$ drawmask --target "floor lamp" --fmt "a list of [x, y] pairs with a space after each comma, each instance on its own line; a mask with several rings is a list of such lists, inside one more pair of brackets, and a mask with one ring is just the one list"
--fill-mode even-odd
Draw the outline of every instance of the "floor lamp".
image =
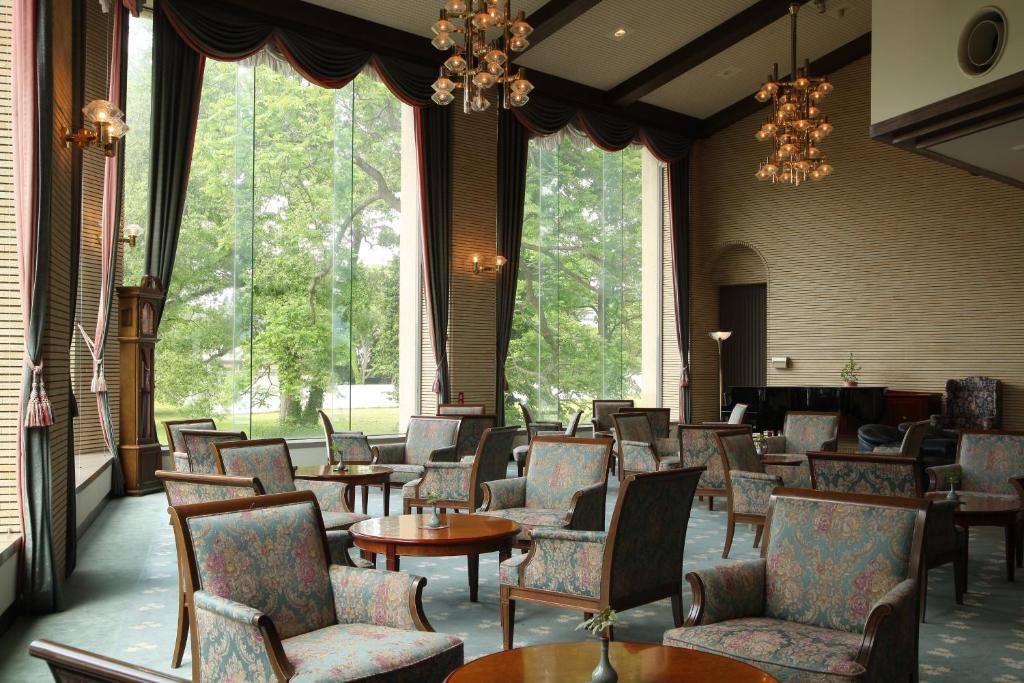
[[722, 342], [731, 337], [733, 331], [713, 331], [708, 335], [717, 342], [718, 354], [718, 365], [719, 385], [718, 398], [719, 408], [718, 419], [721, 419], [723, 404], [724, 387], [723, 384], [722, 359]]

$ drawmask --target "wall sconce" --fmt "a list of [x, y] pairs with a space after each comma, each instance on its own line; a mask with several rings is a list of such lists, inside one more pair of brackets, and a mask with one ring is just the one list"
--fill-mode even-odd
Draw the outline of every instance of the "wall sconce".
[[[142, 227], [136, 224], [130, 224], [124, 227], [124, 236], [117, 239], [117, 242], [126, 244], [131, 248], [135, 248], [137, 244], [137, 240], [143, 233]], [[102, 230], [101, 230], [97, 239], [98, 243], [102, 244]]]
[[128, 132], [129, 128], [123, 119], [124, 113], [112, 102], [105, 100], [92, 100], [81, 110], [87, 124], [91, 124], [91, 128], [83, 128], [75, 132], [65, 128], [65, 143], [68, 148], [75, 144], [82, 148], [93, 146], [101, 148], [105, 157], [112, 157], [116, 155], [117, 142]]
[[480, 265], [478, 255], [473, 255], [473, 270], [474, 274], [477, 274], [491, 272], [500, 273], [503, 266], [507, 263], [507, 259], [503, 256], [499, 255], [495, 257], [495, 266], [484, 266]]

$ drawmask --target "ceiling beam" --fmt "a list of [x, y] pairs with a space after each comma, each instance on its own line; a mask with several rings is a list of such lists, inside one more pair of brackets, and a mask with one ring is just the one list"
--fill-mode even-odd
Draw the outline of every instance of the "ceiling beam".
[[[305, 2], [281, 2], [277, 0], [220, 0], [223, 4], [236, 7], [241, 11], [259, 14], [279, 25], [306, 31], [314, 31], [336, 40], [340, 37], [349, 44], [379, 54], [386, 54], [439, 67], [444, 55], [431, 46], [428, 38]], [[582, 108], [615, 114], [635, 124], [652, 126], [697, 135], [700, 119], [645, 103], [637, 103], [628, 107], [610, 107], [604, 97], [604, 91], [529, 69], [528, 76], [537, 88], [537, 92]], [[570, 5], [580, 4], [572, 0], [553, 0], [547, 4]], [[536, 16], [549, 5], [545, 5], [530, 17]], [[591, 5], [597, 4], [595, 0], [589, 0]]]
[[598, 4], [602, 0], [548, 0], [547, 3], [529, 15], [526, 20], [533, 29], [528, 39], [532, 48]]
[[[810, 73], [818, 77], [834, 72], [871, 53], [871, 33], [868, 32], [810, 63]], [[700, 128], [700, 137], [707, 137], [758, 111], [767, 105], [756, 100], [752, 91], [747, 96], [704, 119]], [[783, 81], [789, 79], [790, 75], [780, 77]]]
[[[774, 22], [787, 14], [790, 0], [760, 0], [752, 5], [680, 48], [617, 85], [608, 91], [608, 101], [617, 107], [629, 105]], [[808, 0], [797, 0], [803, 4]]]

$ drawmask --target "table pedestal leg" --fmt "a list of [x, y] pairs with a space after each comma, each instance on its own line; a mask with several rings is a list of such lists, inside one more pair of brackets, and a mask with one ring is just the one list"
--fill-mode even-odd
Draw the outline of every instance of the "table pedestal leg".
[[470, 602], [478, 602], [478, 587], [479, 565], [479, 555], [473, 554], [467, 556], [468, 562], [469, 587], [470, 593]]
[[368, 502], [369, 486], [362, 486], [362, 513], [367, 515]]
[[396, 553], [396, 549], [392, 546], [387, 547], [386, 560], [386, 568], [390, 571], [399, 571], [400, 565], [400, 558]]
[[1015, 523], [1010, 523], [1004, 527], [1005, 533], [1005, 548], [1007, 575], [1007, 580], [1012, 583], [1015, 579], [1016, 551], [1017, 532]]
[[390, 498], [390, 483], [385, 481], [382, 485], [383, 505], [384, 516], [389, 516]]

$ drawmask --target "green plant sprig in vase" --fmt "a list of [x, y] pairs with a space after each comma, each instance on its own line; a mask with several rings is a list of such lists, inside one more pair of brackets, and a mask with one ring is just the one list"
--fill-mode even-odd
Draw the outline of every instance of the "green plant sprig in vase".
[[601, 657], [597, 666], [593, 671], [589, 683], [617, 683], [618, 679], [617, 673], [611, 665], [609, 657], [609, 647], [608, 630], [616, 623], [616, 611], [610, 608], [605, 608], [577, 626], [577, 630], [584, 629], [601, 638]]

